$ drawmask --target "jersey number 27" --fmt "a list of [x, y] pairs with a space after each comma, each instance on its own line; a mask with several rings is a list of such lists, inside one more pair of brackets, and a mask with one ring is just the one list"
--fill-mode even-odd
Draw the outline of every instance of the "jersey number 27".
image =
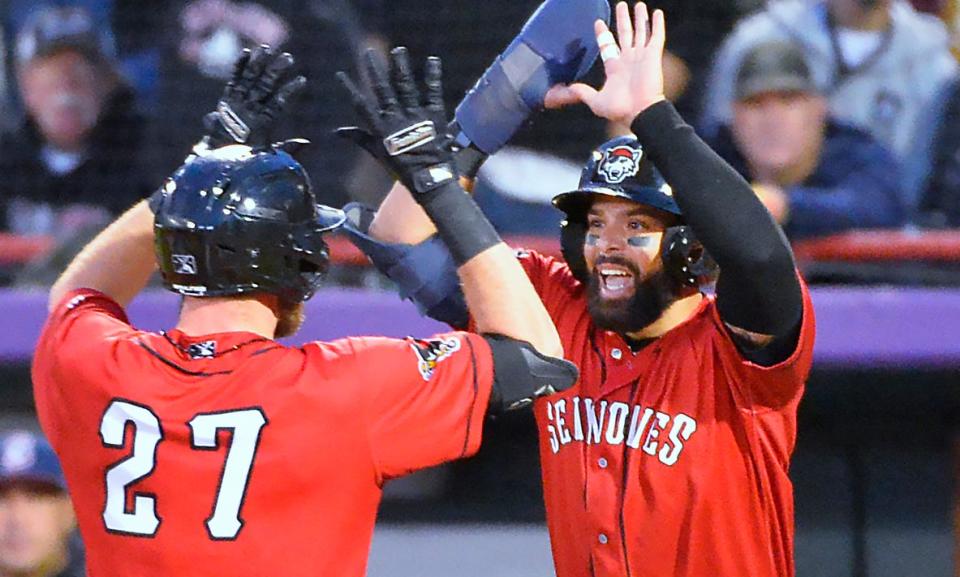
[[[100, 437], [105, 447], [123, 448], [126, 426], [131, 423], [134, 429], [131, 455], [108, 467], [106, 474], [106, 500], [102, 518], [108, 531], [135, 536], [154, 536], [162, 522], [157, 513], [157, 496], [150, 494], [134, 492], [132, 506], [127, 503], [127, 487], [149, 476], [156, 466], [157, 445], [164, 439], [161, 421], [148, 407], [123, 400], [114, 400], [103, 414], [100, 427]], [[261, 408], [247, 408], [222, 412], [198, 414], [188, 422], [191, 432], [191, 446], [198, 450], [218, 450], [218, 431], [227, 430], [232, 431], [232, 440], [228, 449], [212, 513], [205, 523], [209, 536], [216, 540], [231, 540], [236, 538], [243, 526], [240, 514], [261, 431], [267, 420]]]

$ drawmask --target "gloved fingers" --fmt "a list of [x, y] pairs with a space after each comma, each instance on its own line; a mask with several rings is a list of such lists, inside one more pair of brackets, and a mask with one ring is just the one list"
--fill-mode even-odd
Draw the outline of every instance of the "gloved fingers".
[[375, 156], [380, 155], [382, 156], [383, 148], [369, 132], [360, 127], [339, 127], [334, 131], [335, 135], [353, 143]]
[[270, 99], [264, 106], [261, 114], [271, 119], [277, 117], [291, 98], [305, 87], [307, 81], [305, 77], [301, 75], [289, 80], [273, 93]]
[[225, 87], [222, 100], [225, 100], [231, 97], [235, 91], [251, 58], [251, 51], [245, 48], [235, 64], [231, 79]]
[[237, 85], [238, 89], [247, 91], [248, 92], [252, 89], [267, 63], [273, 59], [274, 53], [270, 46], [264, 44], [255, 48], [252, 52], [240, 75]]
[[395, 112], [398, 108], [398, 101], [392, 86], [391, 87], [389, 76], [379, 56], [376, 51], [372, 49], [368, 49], [366, 53], [366, 64], [372, 88], [377, 101], [378, 109], [378, 114], [383, 113]]
[[405, 112], [410, 113], [416, 112], [420, 107], [420, 97], [410, 62], [408, 52], [405, 47], [394, 47], [390, 53], [390, 60], [391, 64], [390, 71], [392, 84], [396, 91], [399, 101]]
[[367, 97], [363, 94], [346, 73], [342, 71], [337, 71], [336, 77], [347, 91], [351, 99], [353, 106], [363, 123], [369, 128], [375, 130], [380, 126], [379, 111], [374, 108]]
[[427, 58], [425, 65], [424, 80], [426, 87], [426, 109], [433, 116], [446, 119], [446, 114], [443, 96], [442, 73], [442, 63], [440, 57], [432, 56]]
[[285, 52], [270, 59], [265, 65], [263, 71], [257, 80], [250, 95], [250, 100], [256, 102], [265, 102], [269, 100], [283, 83], [282, 78], [289, 75], [294, 64], [294, 58], [289, 53]]

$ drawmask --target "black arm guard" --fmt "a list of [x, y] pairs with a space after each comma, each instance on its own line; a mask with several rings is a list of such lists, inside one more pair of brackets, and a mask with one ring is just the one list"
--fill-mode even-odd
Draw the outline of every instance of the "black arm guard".
[[497, 334], [484, 334], [483, 336], [490, 345], [494, 361], [494, 382], [487, 413], [495, 414], [524, 407], [531, 404], [536, 398], [565, 390], [574, 385], [580, 375], [577, 367], [569, 361], [540, 354], [529, 343]]

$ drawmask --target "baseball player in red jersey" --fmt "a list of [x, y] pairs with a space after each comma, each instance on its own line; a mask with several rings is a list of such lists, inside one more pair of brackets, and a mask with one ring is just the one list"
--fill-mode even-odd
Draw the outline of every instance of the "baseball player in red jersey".
[[[573, 384], [577, 372], [568, 362], [543, 355], [562, 354], [555, 329], [518, 263], [456, 182], [456, 172], [440, 178], [452, 159], [440, 138], [426, 138], [432, 129], [403, 53], [394, 56], [392, 86], [379, 66], [371, 69], [379, 99], [360, 97], [377, 120], [366, 129], [391, 148], [394, 171], [406, 181], [427, 170], [435, 176], [420, 192], [422, 205], [443, 232], [450, 229], [432, 203], [448, 203], [457, 209], [457, 239], [448, 239], [480, 334], [454, 332], [425, 339], [352, 338], [291, 348], [272, 340], [297, 330], [302, 303], [312, 295], [329, 260], [322, 235], [344, 222], [340, 211], [317, 205], [306, 174], [290, 154], [291, 143], [270, 146], [268, 133], [281, 106], [304, 81], [291, 78], [291, 57], [260, 49], [242, 63], [207, 126], [211, 130], [203, 144], [148, 203], [138, 204], [90, 242], [51, 289], [49, 318], [38, 344], [33, 369], [37, 410], [44, 429], [61, 459], [87, 551], [89, 576], [362, 576], [382, 487], [389, 479], [477, 451], [485, 414]], [[158, 262], [166, 287], [184, 296], [178, 326], [161, 334], [141, 331], [130, 325], [122, 308], [142, 287]], [[427, 106], [436, 106], [440, 83], [439, 61], [429, 62]]]
[[[548, 108], [583, 102], [599, 117], [631, 128], [633, 135], [616, 138], [593, 151], [576, 190], [558, 195], [553, 203], [566, 214], [561, 237], [566, 263], [526, 250], [517, 256], [559, 330], [566, 356], [580, 367], [581, 379], [572, 389], [535, 401], [547, 517], [557, 574], [561, 577], [788, 577], [793, 575], [793, 500], [788, 468], [796, 437], [796, 411], [811, 363], [814, 334], [814, 312], [784, 236], [745, 181], [703, 143], [663, 97], [664, 15], [657, 10], [649, 20], [645, 4], [637, 3], [633, 19], [625, 2], [617, 5], [617, 40], [600, 21], [595, 28], [607, 79], [600, 91], [582, 84], [554, 87], [545, 97]], [[439, 277], [434, 264], [416, 255], [434, 230], [402, 189], [394, 188], [367, 229], [350, 226], [359, 246], [369, 248], [372, 242], [407, 244], [405, 259], [423, 280]], [[716, 277], [715, 296], [702, 293], [699, 285]], [[457, 303], [456, 295], [433, 295], [433, 302]], [[411, 270], [400, 270], [396, 278], [412, 278]]]

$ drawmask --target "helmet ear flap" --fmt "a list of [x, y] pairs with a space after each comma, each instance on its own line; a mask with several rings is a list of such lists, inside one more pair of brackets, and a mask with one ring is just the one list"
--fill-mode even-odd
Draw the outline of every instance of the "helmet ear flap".
[[294, 235], [294, 243], [297, 248], [293, 262], [288, 267], [297, 271], [303, 293], [300, 300], [305, 300], [314, 294], [329, 269], [329, 248], [321, 233], [314, 231], [302, 232]]
[[714, 280], [719, 271], [719, 267], [696, 237], [690, 227], [685, 225], [679, 225], [666, 228], [662, 243], [662, 256], [665, 268], [672, 277], [683, 287], [698, 287]]
[[561, 252], [575, 278], [583, 283], [587, 282], [589, 274], [583, 251], [587, 227], [584, 219], [576, 219], [568, 215], [561, 223]]

